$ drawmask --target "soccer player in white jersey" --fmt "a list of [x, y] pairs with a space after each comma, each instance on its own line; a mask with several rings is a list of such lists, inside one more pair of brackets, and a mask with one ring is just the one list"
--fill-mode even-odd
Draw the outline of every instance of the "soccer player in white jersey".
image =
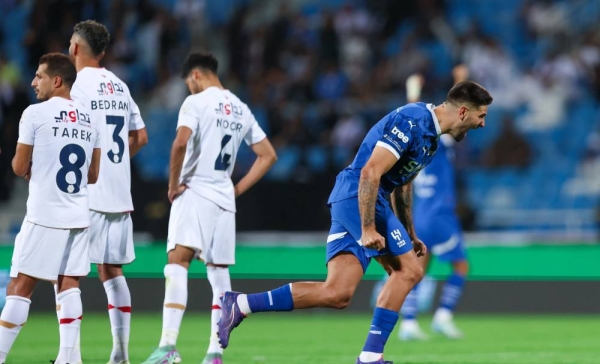
[[[76, 24], [70, 42], [69, 52], [77, 70], [77, 78], [71, 91], [72, 98], [87, 106], [93, 121], [101, 131], [102, 157], [103, 168], [95, 185], [90, 188], [90, 213], [91, 217], [90, 238], [90, 260], [97, 265], [99, 277], [103, 283], [108, 301], [108, 310], [113, 338], [113, 346], [108, 364], [128, 364], [128, 347], [130, 328], [131, 306], [131, 295], [121, 267], [135, 260], [132, 222], [130, 214], [133, 209], [131, 194], [130, 158], [147, 142], [147, 133], [137, 105], [131, 97], [128, 87], [115, 74], [100, 66], [100, 61], [104, 55], [110, 36], [105, 26], [94, 21], [87, 20]], [[71, 363], [77, 363], [81, 360], [76, 351]]]
[[[246, 191], [265, 175], [277, 159], [274, 149], [248, 107], [233, 94], [222, 86], [217, 74], [218, 62], [211, 54], [192, 53], [184, 63], [182, 75], [192, 95], [186, 98], [180, 110], [177, 126], [177, 134], [171, 150], [168, 197], [172, 204], [167, 242], [168, 262], [164, 270], [166, 281], [162, 334], [158, 348], [144, 363], [149, 364], [178, 363], [182, 360], [175, 348], [181, 322], [187, 302], [187, 276], [190, 263], [196, 258], [203, 261], [206, 265], [208, 278], [213, 290], [210, 343], [203, 364], [222, 364], [222, 352], [217, 335], [217, 323], [221, 315], [220, 296], [231, 287], [228, 266], [235, 264], [235, 199]], [[242, 141], [246, 142], [258, 157], [246, 175], [234, 186], [230, 177], [234, 167], [237, 152]]]
[[38, 100], [43, 102], [28, 107], [23, 113], [19, 126], [19, 137], [12, 165], [15, 174], [29, 179], [29, 194], [27, 202], [27, 212], [20, 231], [16, 237], [5, 307], [0, 316], [0, 363], [4, 363], [11, 347], [27, 319], [31, 296], [38, 280], [57, 281], [60, 330], [60, 348], [56, 364], [70, 363], [70, 359], [80, 327], [82, 316], [81, 293], [79, 289], [79, 278], [88, 274], [90, 270], [88, 228], [90, 224], [88, 205], [88, 185], [97, 182], [101, 154], [98, 131], [90, 121], [89, 112], [86, 107], [70, 99], [70, 89], [76, 77], [76, 70], [68, 56], [57, 53], [50, 53], [41, 57], [32, 85]]

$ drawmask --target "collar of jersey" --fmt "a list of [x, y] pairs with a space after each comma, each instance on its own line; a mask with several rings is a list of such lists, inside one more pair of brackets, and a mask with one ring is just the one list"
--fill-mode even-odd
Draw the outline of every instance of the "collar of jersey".
[[439, 124], [439, 122], [436, 115], [434, 111], [434, 105], [432, 104], [427, 104], [426, 106], [427, 108], [430, 112], [432, 116], [437, 134], [438, 136], [441, 135], [441, 128]]

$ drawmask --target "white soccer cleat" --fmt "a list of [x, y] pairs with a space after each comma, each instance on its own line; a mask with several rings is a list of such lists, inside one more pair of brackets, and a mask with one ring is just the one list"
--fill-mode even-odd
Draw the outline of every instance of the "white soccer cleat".
[[423, 332], [419, 326], [417, 320], [403, 320], [400, 325], [398, 333], [398, 338], [403, 341], [421, 341], [429, 339], [428, 335]]
[[441, 334], [451, 339], [459, 339], [463, 337], [463, 333], [455, 326], [452, 315], [445, 312], [441, 312], [438, 310], [435, 315], [431, 326], [433, 331]]

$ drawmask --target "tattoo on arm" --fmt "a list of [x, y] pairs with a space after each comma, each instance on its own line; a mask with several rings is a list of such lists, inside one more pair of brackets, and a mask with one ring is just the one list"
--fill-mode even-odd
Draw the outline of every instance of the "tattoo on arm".
[[374, 225], [375, 221], [375, 207], [377, 199], [377, 195], [379, 186], [379, 181], [375, 181], [374, 178], [370, 177], [361, 176], [359, 184], [359, 209], [361, 218], [361, 222], [363, 227]]
[[412, 216], [412, 183], [402, 186], [401, 193], [395, 193], [395, 198], [394, 198], [396, 207], [395, 211], [397, 215], [401, 222], [407, 230], [407, 231], [412, 239], [415, 235], [414, 226]]

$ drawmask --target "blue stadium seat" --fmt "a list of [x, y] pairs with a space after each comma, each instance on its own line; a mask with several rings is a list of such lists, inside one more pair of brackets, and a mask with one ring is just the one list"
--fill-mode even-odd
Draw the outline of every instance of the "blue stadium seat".
[[278, 160], [269, 171], [266, 176], [266, 178], [272, 180], [285, 181], [289, 180], [293, 178], [293, 174], [300, 161], [300, 148], [296, 146], [288, 146], [277, 149]]
[[322, 146], [314, 146], [306, 149], [306, 159], [308, 164], [311, 169], [317, 172], [321, 172], [325, 171], [328, 165], [329, 157], [326, 148]]

